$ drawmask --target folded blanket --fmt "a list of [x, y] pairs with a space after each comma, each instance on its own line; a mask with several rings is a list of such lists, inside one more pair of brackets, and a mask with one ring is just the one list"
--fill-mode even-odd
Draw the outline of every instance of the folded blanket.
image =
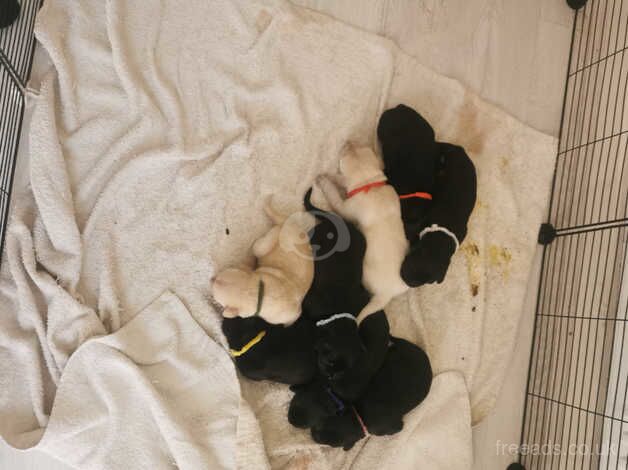
[[77, 468], [172, 468], [175, 463], [183, 468], [234, 468], [236, 451], [234, 438], [239, 405], [239, 384], [228, 353], [208, 337], [176, 296], [166, 291], [116, 333], [91, 339], [85, 342], [67, 362], [54, 404], [51, 419], [39, 445], [40, 449]]
[[[538, 226], [546, 204], [555, 142], [477, 99], [455, 82], [429, 72], [385, 40], [280, 0], [148, 0], [141, 2], [86, 0], [47, 0], [38, 18], [37, 35], [55, 66], [43, 80], [30, 129], [30, 189], [15, 201], [0, 281], [0, 435], [15, 448], [39, 447], [74, 465], [92, 468], [127, 468], [133, 466], [196, 468], [370, 468], [378, 458], [382, 468], [412, 468], [424, 461], [429, 468], [467, 468], [470, 464], [470, 421], [483, 418], [495, 402], [509, 360]], [[336, 171], [339, 150], [348, 139], [375, 146], [375, 126], [382, 110], [403, 101], [417, 109], [433, 123], [439, 139], [463, 144], [477, 165], [479, 202], [473, 214], [468, 236], [442, 285], [422, 287], [400, 298], [387, 309], [394, 334], [424, 346], [438, 375], [428, 400], [406, 417], [404, 430], [397, 437], [364, 439], [350, 453], [316, 446], [305, 432], [291, 428], [284, 416], [291, 393], [281, 384], [240, 382], [227, 355], [219, 317], [208, 302], [210, 276], [231, 263], [249, 262], [249, 245], [270, 226], [261, 209], [266, 194], [275, 193], [283, 211], [299, 209], [303, 194], [319, 173]]]

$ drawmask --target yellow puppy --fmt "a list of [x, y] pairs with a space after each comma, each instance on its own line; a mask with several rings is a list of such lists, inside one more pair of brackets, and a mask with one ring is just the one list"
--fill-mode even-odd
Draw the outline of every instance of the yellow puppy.
[[301, 303], [312, 282], [314, 269], [312, 253], [307, 232], [315, 223], [312, 216], [304, 212], [298, 212], [286, 217], [275, 212], [268, 201], [265, 207], [266, 212], [276, 225], [266, 234], [254, 243], [252, 250], [258, 261], [258, 269], [235, 268], [225, 269], [213, 279], [213, 298], [224, 307], [223, 316], [229, 318], [238, 316], [243, 317], [259, 316], [269, 323], [289, 325], [298, 319], [301, 313]]
[[347, 198], [343, 199], [334, 183], [326, 177], [319, 177], [317, 181], [329, 203], [336, 212], [348, 220], [355, 223], [366, 238], [367, 246], [363, 264], [363, 285], [373, 296], [369, 303], [365, 306], [358, 317], [358, 321], [362, 321], [368, 315], [384, 308], [390, 300], [408, 289], [400, 274], [400, 269], [408, 248], [408, 242], [405, 235], [401, 214], [399, 198], [394, 188], [386, 183], [382, 162], [369, 147], [356, 148], [352, 145], [348, 145], [340, 161], [341, 182], [347, 193]]

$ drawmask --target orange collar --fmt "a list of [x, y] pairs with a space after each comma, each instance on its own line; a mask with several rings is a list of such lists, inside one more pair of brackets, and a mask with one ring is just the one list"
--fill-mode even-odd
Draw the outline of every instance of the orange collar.
[[416, 193], [412, 193], [398, 196], [401, 199], [419, 198], [421, 199], [432, 200], [432, 196], [430, 193], [424, 192], [414, 192]]
[[370, 189], [383, 186], [387, 184], [387, 181], [383, 181], [375, 182], [364, 185], [357, 188], [347, 193], [347, 198], [350, 198], [355, 195], [361, 192], [366, 192], [370, 191]]

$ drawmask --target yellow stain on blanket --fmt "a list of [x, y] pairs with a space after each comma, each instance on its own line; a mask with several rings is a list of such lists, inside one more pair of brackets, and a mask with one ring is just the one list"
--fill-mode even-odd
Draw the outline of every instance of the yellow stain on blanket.
[[510, 163], [508, 157], [504, 156], [500, 158], [499, 163], [500, 169], [505, 170], [508, 168]]
[[484, 149], [486, 138], [487, 130], [492, 128], [493, 123], [487, 122], [485, 116], [483, 121], [479, 122], [479, 117], [478, 98], [466, 90], [463, 100], [458, 110], [457, 135], [456, 141], [462, 144], [469, 154], [480, 154]]
[[[465, 255], [468, 273], [470, 293], [474, 298], [478, 295], [486, 267], [484, 266], [482, 257], [478, 245], [472, 241], [467, 241], [462, 244], [460, 250]], [[486, 253], [488, 269], [495, 269], [501, 276], [503, 280], [508, 280], [510, 273], [510, 266], [512, 259], [512, 254], [508, 248], [492, 244], [490, 244]]]
[[479, 294], [480, 282], [482, 278], [482, 265], [480, 257], [480, 250], [476, 243], [468, 241], [462, 244], [460, 248], [466, 259], [471, 295], [475, 297]]
[[508, 248], [495, 245], [490, 245], [488, 251], [488, 260], [490, 266], [498, 269], [501, 273], [504, 279], [508, 279], [510, 272], [510, 264], [512, 260], [512, 255]]
[[267, 29], [271, 22], [273, 18], [269, 12], [265, 10], [261, 10], [256, 20], [256, 27], [259, 33], [263, 32]]

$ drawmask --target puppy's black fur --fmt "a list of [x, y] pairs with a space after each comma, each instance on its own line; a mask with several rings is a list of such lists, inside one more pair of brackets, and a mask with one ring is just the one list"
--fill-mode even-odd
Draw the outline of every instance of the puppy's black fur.
[[412, 244], [402, 266], [401, 276], [409, 286], [414, 287], [427, 283], [442, 282], [447, 272], [451, 257], [455, 250], [455, 244], [448, 235], [442, 232], [428, 233], [420, 241], [417, 236], [426, 227], [435, 223], [453, 232], [461, 243], [466, 235], [468, 219], [475, 204], [477, 185], [475, 167], [462, 147], [436, 141], [432, 127], [419, 113], [404, 104], [383, 112], [378, 125], [378, 137], [381, 143], [386, 175], [389, 182], [400, 195], [426, 191], [432, 195], [432, 201], [418, 198], [401, 199], [402, 216], [406, 236]]
[[[381, 144], [386, 176], [399, 195], [409, 194], [417, 192], [426, 192], [432, 194], [435, 186], [436, 168], [439, 152], [435, 137], [434, 130], [424, 118], [412, 108], [402, 104], [384, 112], [380, 118], [377, 130], [378, 137]], [[429, 200], [418, 198], [400, 199], [402, 216], [406, 237], [411, 241], [415, 240], [417, 234], [425, 225], [425, 216], [430, 204]]]
[[337, 313], [348, 313], [357, 316], [361, 310], [369, 301], [370, 295], [362, 285], [362, 269], [364, 254], [366, 250], [366, 240], [360, 231], [352, 224], [334, 213], [323, 211], [313, 205], [310, 200], [312, 189], [310, 188], [304, 197], [304, 205], [307, 211], [315, 216], [318, 223], [311, 231], [309, 235], [314, 257], [314, 276], [312, 284], [302, 303], [303, 314], [314, 320], [320, 320]]
[[306, 385], [291, 387], [295, 394], [290, 405], [288, 418], [293, 425], [304, 428], [311, 427], [312, 437], [316, 442], [348, 450], [365, 435], [353, 408], [358, 412], [370, 434], [377, 435], [389, 435], [399, 432], [403, 427], [403, 416], [423, 401], [429, 392], [432, 380], [432, 372], [429, 359], [423, 350], [409, 342], [398, 338], [392, 338], [384, 362], [363, 393], [352, 405], [347, 402], [340, 402], [324, 381], [318, 380]]
[[4, 28], [9, 26], [15, 22], [19, 15], [20, 11], [20, 5], [17, 0], [0, 0], [0, 28]]
[[238, 368], [243, 375], [254, 380], [270, 380], [287, 384], [302, 384], [311, 381], [317, 373], [317, 358], [315, 350], [316, 332], [316, 327], [312, 321], [302, 315], [295, 323], [288, 327], [269, 324], [259, 317], [239, 318], [224, 318], [222, 328], [232, 350], [239, 350], [254, 338], [260, 331], [265, 330], [266, 334], [259, 343], [255, 345], [242, 355], [234, 358]]
[[367, 348], [363, 342], [356, 322], [350, 319], [343, 318], [326, 325], [317, 327], [317, 338], [316, 349], [318, 360], [318, 370], [324, 377], [332, 379], [342, 377], [343, 374], [356, 367], [362, 368], [367, 354]]
[[[462, 147], [445, 143], [439, 143], [439, 163], [432, 203], [426, 214], [425, 226], [436, 224], [449, 230], [455, 234], [461, 244], [467, 233], [467, 224], [476, 201], [477, 179], [474, 165]], [[442, 232], [432, 232], [424, 235], [422, 239], [415, 238], [402, 265], [401, 276], [409, 286], [414, 287], [427, 283], [442, 282], [448, 269], [451, 257], [455, 251], [455, 243], [450, 236]]]
[[[356, 227], [336, 214], [320, 210], [311, 204], [311, 188], [304, 197], [304, 207], [317, 218], [318, 223], [309, 234], [314, 255], [315, 271], [312, 285], [303, 302], [303, 314], [314, 320], [324, 319], [338, 313], [348, 313], [356, 317], [369, 300], [370, 295], [362, 285], [362, 267], [366, 244], [365, 238]], [[331, 381], [337, 393], [347, 399], [355, 399], [383, 361], [389, 338], [389, 327], [385, 314], [382, 310], [364, 320], [359, 328], [354, 320], [342, 318], [317, 328], [318, 339], [316, 347], [320, 372]]]
[[326, 418], [330, 416], [343, 414], [346, 406], [344, 402], [334, 394], [328, 382], [322, 377], [318, 377], [310, 383], [299, 385], [291, 385], [289, 389], [295, 393], [290, 403], [288, 414], [288, 420], [293, 426], [304, 429], [321, 426]]
[[378, 311], [368, 316], [358, 327], [354, 321], [346, 319], [338, 320], [322, 327], [318, 327], [319, 333], [319, 339], [317, 344], [319, 371], [329, 382], [334, 392], [344, 400], [351, 402], [357, 399], [362, 393], [374, 375], [380, 368], [387, 353], [390, 340], [389, 324], [384, 311]]

